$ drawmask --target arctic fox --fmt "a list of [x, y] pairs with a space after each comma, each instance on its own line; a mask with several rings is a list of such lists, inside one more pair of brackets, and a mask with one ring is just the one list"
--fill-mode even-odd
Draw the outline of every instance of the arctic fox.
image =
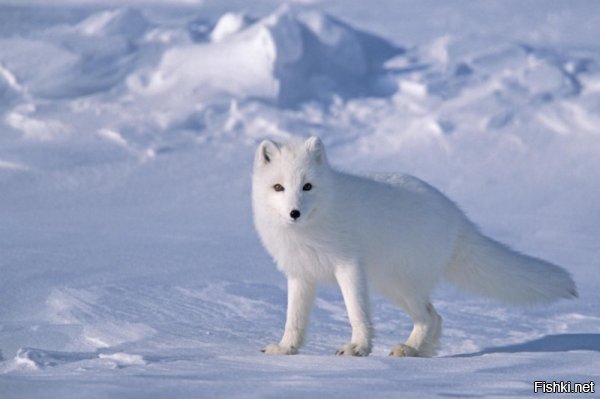
[[337, 281], [342, 293], [352, 330], [351, 341], [336, 351], [338, 355], [368, 356], [372, 347], [372, 330], [368, 294], [369, 290], [375, 289], [405, 310], [415, 323], [407, 342], [392, 347], [391, 356], [432, 356], [436, 352], [441, 330], [441, 319], [431, 303], [430, 296], [439, 281], [446, 279], [469, 291], [508, 303], [521, 304], [550, 301], [577, 296], [575, 284], [568, 272], [554, 264], [516, 252], [506, 246], [483, 235], [456, 205], [433, 187], [414, 177], [403, 176], [395, 181], [380, 181], [335, 171], [328, 163], [324, 147], [319, 137], [305, 139], [295, 139], [282, 143], [265, 140], [258, 147], [255, 158], [252, 195], [255, 226], [264, 245], [288, 280], [287, 320], [281, 342], [267, 345], [262, 351], [271, 354], [295, 354], [302, 344], [317, 284], [326, 281]]

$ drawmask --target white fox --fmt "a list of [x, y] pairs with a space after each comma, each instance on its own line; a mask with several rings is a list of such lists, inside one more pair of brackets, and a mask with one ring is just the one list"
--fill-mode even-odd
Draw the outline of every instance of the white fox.
[[282, 143], [265, 140], [260, 144], [255, 157], [252, 194], [255, 225], [262, 242], [288, 280], [288, 307], [284, 334], [280, 342], [268, 345], [262, 350], [269, 354], [295, 354], [302, 344], [317, 284], [326, 281], [337, 281], [343, 296], [352, 329], [351, 341], [337, 350], [338, 355], [368, 356], [372, 347], [372, 331], [368, 293], [370, 289], [375, 289], [406, 311], [415, 323], [407, 342], [392, 347], [391, 356], [433, 356], [437, 350], [441, 329], [441, 319], [430, 301], [430, 296], [439, 281], [446, 279], [467, 290], [508, 303], [523, 304], [577, 297], [575, 284], [568, 272], [554, 264], [516, 252], [504, 245], [484, 236], [456, 205], [434, 188], [414, 177], [403, 176], [392, 181], [379, 181], [336, 171], [328, 165], [324, 146], [319, 138], [311, 136], [308, 140], [295, 139]]

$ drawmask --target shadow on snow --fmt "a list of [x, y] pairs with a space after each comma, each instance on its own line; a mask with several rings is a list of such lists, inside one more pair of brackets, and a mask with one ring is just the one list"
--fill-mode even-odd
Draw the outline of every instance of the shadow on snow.
[[581, 351], [596, 351], [600, 352], [600, 334], [583, 333], [581, 334], [567, 334], [547, 335], [541, 338], [519, 344], [486, 348], [478, 352], [451, 356], [456, 358], [467, 357], [474, 357], [488, 354], [503, 353], [542, 352], [558, 352]]

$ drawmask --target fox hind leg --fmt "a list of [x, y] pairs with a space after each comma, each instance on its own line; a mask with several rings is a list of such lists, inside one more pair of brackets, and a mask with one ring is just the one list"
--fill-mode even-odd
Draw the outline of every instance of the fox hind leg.
[[429, 300], [415, 301], [402, 300], [400, 304], [407, 312], [412, 319], [414, 324], [413, 329], [406, 343], [394, 346], [390, 352], [390, 356], [405, 357], [429, 357], [435, 355], [438, 346], [441, 333], [441, 326], [442, 320]]

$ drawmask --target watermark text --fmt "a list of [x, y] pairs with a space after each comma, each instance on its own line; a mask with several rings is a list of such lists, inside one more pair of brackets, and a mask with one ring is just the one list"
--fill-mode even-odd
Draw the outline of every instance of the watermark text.
[[534, 381], [534, 393], [558, 393], [562, 394], [585, 393], [595, 393], [595, 385], [594, 381], [586, 382], [556, 381]]

